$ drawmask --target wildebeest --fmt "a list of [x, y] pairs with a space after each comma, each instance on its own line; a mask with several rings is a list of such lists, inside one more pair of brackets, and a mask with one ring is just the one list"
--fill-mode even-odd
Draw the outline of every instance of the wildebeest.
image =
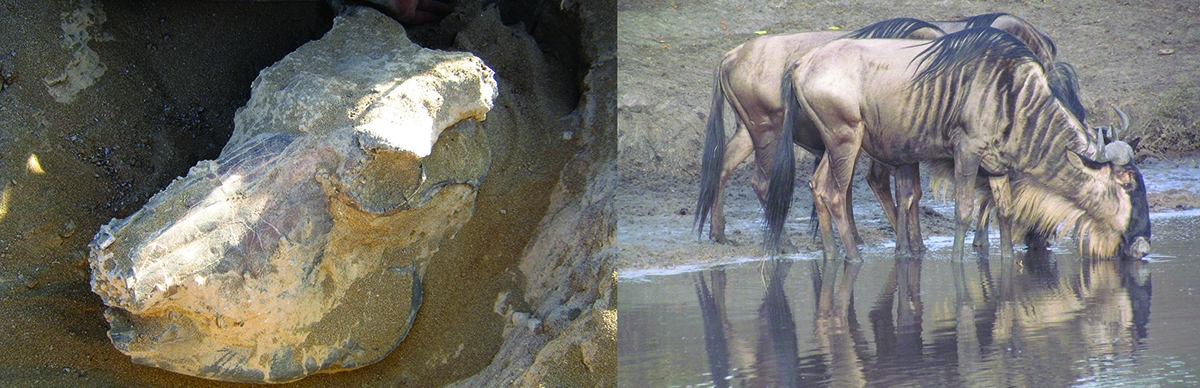
[[[698, 232], [702, 233], [706, 216], [712, 211], [710, 239], [719, 243], [729, 243], [724, 233], [725, 221], [723, 210], [724, 189], [731, 172], [753, 152], [755, 160], [751, 184], [761, 203], [765, 204], [769, 172], [772, 165], [775, 141], [778, 137], [784, 108], [779, 97], [779, 82], [787, 65], [793, 63], [812, 49], [849, 34], [842, 32], [812, 32], [794, 34], [766, 36], [749, 41], [726, 53], [714, 74], [713, 100], [709, 115], [702, 162], [701, 187], [696, 213]], [[858, 30], [858, 34], [873, 30], [870, 36], [902, 37], [917, 34], [916, 38], [929, 39], [943, 34], [930, 24], [914, 19], [893, 19]], [[815, 131], [804, 131], [795, 136], [796, 144], [815, 154], [823, 153], [824, 147]], [[727, 147], [723, 117], [724, 103], [727, 99], [737, 117], [738, 128]]]
[[[714, 74], [713, 99], [708, 120], [702, 163], [700, 190], [695, 216], [698, 232], [702, 234], [706, 218], [711, 210], [710, 240], [720, 243], [729, 243], [724, 233], [725, 223], [723, 212], [724, 189], [732, 171], [753, 152], [755, 159], [751, 184], [764, 208], [768, 207], [766, 190], [775, 150], [774, 144], [779, 137], [784, 108], [779, 96], [779, 81], [785, 69], [813, 49], [838, 38], [895, 38], [932, 39], [954, 31], [977, 26], [995, 26], [1022, 39], [1048, 69], [1052, 68], [1055, 48], [1051, 40], [1020, 18], [1005, 14], [986, 14], [954, 21], [928, 23], [915, 19], [901, 18], [880, 22], [848, 34], [837, 32], [817, 32], [767, 36], [752, 40], [726, 53]], [[885, 166], [873, 164], [868, 180], [890, 222], [895, 226], [897, 219], [894, 201], [889, 191], [888, 179], [891, 173]], [[800, 125], [795, 128], [794, 142], [819, 158], [825, 148], [813, 125]], [[737, 131], [726, 144], [723, 114], [723, 103], [728, 101], [738, 119]], [[923, 250], [916, 216], [911, 216], [910, 239], [918, 250]], [[910, 214], [916, 215], [920, 192], [919, 177], [913, 180], [916, 197], [908, 206]], [[1076, 100], [1072, 107], [1082, 120], [1083, 108]], [[1072, 91], [1062, 93], [1065, 99], [1075, 97]], [[905, 172], [916, 176], [916, 166]], [[854, 214], [847, 203], [847, 214]], [[1073, 81], [1064, 81], [1066, 85], [1073, 85]], [[858, 242], [857, 230], [852, 230]], [[768, 244], [772, 252], [776, 245]]]
[[[962, 259], [965, 233], [972, 215], [976, 176], [984, 171], [994, 196], [1003, 239], [1032, 232], [1054, 234], [1073, 224], [1087, 243], [1083, 255], [1110, 257], [1120, 254], [1139, 258], [1148, 253], [1150, 236], [1148, 210], [1141, 175], [1132, 160], [1132, 148], [1120, 140], [1106, 145], [1102, 136], [1094, 136], [1051, 90], [1047, 74], [1027, 45], [1014, 36], [992, 28], [971, 28], [917, 45], [909, 40], [837, 40], [813, 50], [788, 70], [781, 82], [782, 98], [788, 105], [768, 192], [768, 203], [790, 205], [794, 160], [791, 156], [792, 128], [807, 119], [817, 127], [826, 152], [811, 181], [826, 258], [837, 254], [831, 227], [836, 223], [848, 260], [860, 259], [844, 208], [855, 162], [860, 149], [878, 162], [903, 168], [920, 162], [953, 163], [956, 223], [953, 257]], [[904, 236], [905, 222], [897, 222], [897, 236]]]

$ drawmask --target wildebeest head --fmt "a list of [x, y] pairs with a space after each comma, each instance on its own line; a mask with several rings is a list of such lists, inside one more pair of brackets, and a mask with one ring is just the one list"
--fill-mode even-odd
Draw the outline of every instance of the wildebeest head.
[[[1126, 114], [1114, 106], [1113, 108], [1122, 121], [1121, 130], [1111, 127], [1096, 127], [1097, 152], [1094, 157], [1088, 157], [1081, 154], [1077, 154], [1086, 167], [1100, 173], [1106, 173], [1119, 184], [1129, 202], [1129, 215], [1128, 222], [1118, 241], [1110, 241], [1102, 235], [1091, 234], [1087, 251], [1094, 255], [1110, 256], [1113, 252], [1123, 258], [1140, 259], [1150, 252], [1151, 227], [1149, 217], [1149, 209], [1143, 177], [1133, 160], [1135, 150], [1141, 138], [1132, 139], [1129, 143], [1117, 140], [1118, 131], [1128, 130], [1129, 120]], [[1082, 221], [1081, 231], [1088, 232], [1084, 227], [1090, 226], [1088, 221]], [[1104, 247], [1114, 245], [1117, 251], [1111, 252]], [[1124, 212], [1119, 205], [1117, 211]]]

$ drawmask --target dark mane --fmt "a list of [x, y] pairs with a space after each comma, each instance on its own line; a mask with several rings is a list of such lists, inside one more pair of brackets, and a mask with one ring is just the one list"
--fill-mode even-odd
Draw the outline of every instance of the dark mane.
[[1024, 59], [1038, 63], [1037, 58], [1024, 42], [1006, 32], [989, 27], [967, 29], [941, 37], [930, 42], [928, 47], [912, 60], [925, 68], [913, 80], [918, 83], [927, 81], [940, 75], [955, 72], [973, 63], [988, 59]]
[[1052, 93], [1057, 100], [1082, 123], [1085, 121], [1085, 110], [1078, 96], [1079, 84], [1074, 68], [1070, 64], [1063, 62], [1056, 62], [1052, 72], [1046, 76]]
[[964, 29], [978, 28], [991, 26], [999, 17], [1006, 16], [1011, 16], [1006, 13], [990, 13], [988, 14], [983, 14], [969, 17], [957, 20], [957, 22], [966, 22]]
[[[1053, 41], [1046, 35], [1035, 28], [1025, 20], [1013, 15], [1005, 13], [991, 13], [989, 14], [978, 15], [958, 20], [961, 22], [966, 22], [965, 29], [991, 26], [1014, 35], [1026, 42], [1034, 42], [1036, 37], [1040, 40], [1038, 50], [1044, 49], [1048, 52], [1040, 59], [1052, 58], [1056, 57], [1057, 50]], [[1002, 23], [997, 23], [1000, 18], [1007, 19]], [[1042, 65], [1053, 65], [1050, 63], [1045, 63]]]
[[932, 24], [922, 20], [911, 18], [895, 18], [874, 23], [865, 27], [859, 29], [845, 37], [851, 39], [891, 39], [906, 38], [911, 34], [924, 28], [930, 28], [940, 33], [943, 31]]
[[[1079, 86], [1075, 71], [1072, 66], [1064, 62], [1042, 63], [1040, 62], [1052, 60], [1056, 54], [1056, 47], [1050, 38], [1019, 17], [1004, 13], [993, 13], [974, 16], [958, 20], [958, 22], [965, 22], [965, 29], [991, 26], [1013, 35], [1022, 41], [1026, 42], [1046, 71], [1047, 79], [1053, 95], [1068, 111], [1078, 118], [1079, 122], [1084, 122], [1086, 112], [1081, 103], [1078, 96]], [[998, 22], [1002, 17], [1006, 20]]]

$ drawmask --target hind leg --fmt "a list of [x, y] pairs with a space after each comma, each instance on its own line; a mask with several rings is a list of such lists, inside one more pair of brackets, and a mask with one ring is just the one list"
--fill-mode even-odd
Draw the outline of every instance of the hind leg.
[[836, 258], [837, 247], [833, 235], [831, 212], [826, 200], [825, 189], [829, 184], [830, 176], [828, 158], [823, 158], [815, 170], [812, 178], [809, 183], [810, 189], [813, 193], [813, 203], [816, 210], [819, 228], [825, 260], [830, 260]]
[[849, 220], [850, 231], [854, 239], [856, 245], [864, 243], [857, 229], [853, 209], [853, 183], [851, 185], [847, 187], [846, 196], [847, 200], [845, 202], [845, 211]]
[[[778, 137], [769, 142], [762, 142], [755, 147], [754, 152], [754, 173], [751, 179], [751, 183], [763, 209], [767, 209], [768, 205], [768, 190], [775, 161]], [[781, 236], [778, 248], [779, 253], [786, 254], [796, 253], [798, 250], [784, 230]]]
[[851, 200], [847, 196], [860, 146], [863, 128], [861, 122], [851, 126], [843, 123], [822, 133], [827, 149], [823, 160], [812, 182], [815, 201], [817, 206], [826, 258], [836, 255], [836, 246], [833, 240], [831, 228], [835, 224], [848, 261], [856, 261], [861, 259], [853, 234], [853, 230], [845, 202]]
[[814, 193], [818, 208], [818, 214], [827, 213], [829, 219], [823, 221], [821, 226], [825, 252], [827, 257], [836, 254], [836, 246], [832, 239], [830, 228], [835, 224], [844, 249], [847, 260], [856, 261], [861, 259], [854, 238], [845, 202], [849, 200], [847, 196], [848, 187], [853, 174], [854, 157], [857, 152], [857, 146], [852, 150], [848, 150], [849, 158], [832, 155], [828, 152], [822, 164], [823, 177], [815, 177]]
[[754, 149], [750, 136], [744, 126], [739, 125], [737, 130], [727, 145], [717, 189], [715, 201], [713, 205], [710, 232], [710, 240], [722, 244], [730, 244], [725, 232], [726, 222], [723, 212], [725, 194], [727, 183], [733, 172], [742, 162], [746, 160]]

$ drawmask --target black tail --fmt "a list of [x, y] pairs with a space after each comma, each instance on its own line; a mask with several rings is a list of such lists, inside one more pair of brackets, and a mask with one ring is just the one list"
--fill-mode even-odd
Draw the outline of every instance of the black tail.
[[724, 105], [724, 97], [720, 82], [721, 69], [718, 67], [713, 76], [713, 96], [707, 125], [701, 170], [699, 197], [695, 213], [694, 224], [698, 231], [698, 237], [702, 236], [705, 223], [711, 209], [715, 201], [726, 149], [725, 127], [723, 117]]
[[795, 171], [793, 132], [797, 119], [797, 115], [802, 114], [792, 86], [791, 72], [794, 66], [785, 72], [782, 81], [781, 98], [786, 107], [784, 120], [781, 133], [776, 145], [777, 149], [772, 165], [772, 170], [767, 193], [767, 205], [765, 211], [767, 224], [766, 247], [771, 254], [777, 253], [784, 231], [784, 226], [793, 196]]

